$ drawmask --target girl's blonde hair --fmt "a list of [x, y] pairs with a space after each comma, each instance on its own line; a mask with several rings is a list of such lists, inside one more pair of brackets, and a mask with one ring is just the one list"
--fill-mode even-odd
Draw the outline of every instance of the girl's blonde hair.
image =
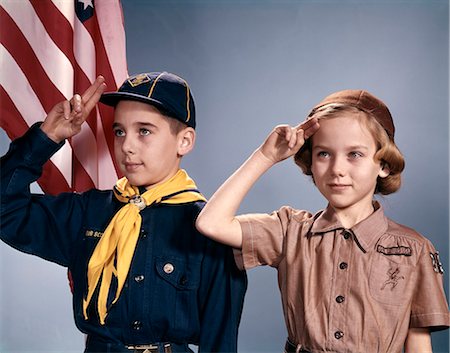
[[[387, 195], [395, 192], [401, 187], [401, 173], [404, 169], [405, 165], [405, 159], [393, 140], [388, 135], [385, 129], [381, 126], [373, 115], [369, 112], [361, 110], [354, 106], [336, 103], [334, 104], [329, 104], [318, 109], [314, 113], [311, 117], [316, 117], [320, 120], [326, 118], [343, 116], [347, 113], [362, 113], [360, 114], [351, 114], [356, 118], [366, 127], [373, 137], [375, 141], [377, 150], [374, 156], [374, 160], [379, 160], [381, 164], [389, 169], [389, 175], [384, 178], [378, 177], [375, 190], [375, 194]], [[298, 152], [294, 155], [294, 161], [306, 175], [312, 175], [311, 167], [312, 163], [311, 143], [311, 139], [308, 139]]]

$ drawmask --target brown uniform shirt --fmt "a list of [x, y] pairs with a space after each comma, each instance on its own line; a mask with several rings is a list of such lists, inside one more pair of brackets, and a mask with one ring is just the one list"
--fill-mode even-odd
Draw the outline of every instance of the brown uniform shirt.
[[315, 215], [285, 206], [271, 214], [252, 214], [238, 217], [243, 233], [243, 249], [234, 253], [238, 267], [247, 269], [261, 265], [268, 265], [277, 268], [284, 315], [290, 341], [312, 352], [366, 353], [379, 352], [393, 353], [402, 351], [409, 327], [429, 327], [433, 330], [449, 327], [450, 320], [448, 306], [443, 288], [442, 268], [436, 251], [430, 241], [410, 228], [398, 224], [387, 218], [379, 204], [375, 203], [376, 211], [366, 219], [350, 229], [344, 229], [331, 207]]

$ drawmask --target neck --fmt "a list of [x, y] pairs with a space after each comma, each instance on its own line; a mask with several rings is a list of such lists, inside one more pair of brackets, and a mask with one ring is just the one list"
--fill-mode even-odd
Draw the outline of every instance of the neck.
[[374, 207], [372, 202], [363, 208], [359, 207], [355, 209], [349, 208], [340, 209], [333, 206], [337, 216], [338, 216], [339, 220], [344, 228], [349, 229], [353, 227], [356, 224], [360, 222], [370, 216], [374, 211]]

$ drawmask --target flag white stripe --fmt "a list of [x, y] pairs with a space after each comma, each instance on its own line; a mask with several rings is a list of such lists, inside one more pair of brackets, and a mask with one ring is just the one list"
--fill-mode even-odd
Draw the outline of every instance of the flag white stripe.
[[74, 24], [75, 24], [74, 31], [74, 54], [75, 58], [81, 69], [88, 78], [90, 83], [94, 82], [96, 75], [95, 58], [96, 56], [94, 43], [92, 38], [90, 34], [84, 26], [75, 15]]
[[40, 20], [31, 4], [27, 1], [20, 1], [9, 0], [2, 2], [2, 6], [19, 28], [26, 38], [36, 55], [44, 70], [53, 83], [66, 99], [70, 99], [73, 94], [73, 69], [71, 63], [60, 49], [55, 44], [46, 31], [44, 26]]
[[[45, 119], [46, 113], [34, 91], [32, 90], [28, 80], [20, 68], [17, 63], [3, 45], [0, 45], [0, 60], [2, 68], [2, 75], [0, 75], [0, 84], [8, 94], [25, 121], [30, 126], [36, 122]], [[60, 171], [64, 177], [69, 186], [72, 184], [72, 152], [70, 144], [66, 143], [51, 159], [53, 163]]]
[[97, 13], [97, 17], [104, 45], [115, 80], [116, 87], [120, 87], [123, 82], [128, 76], [126, 61], [126, 43], [124, 26], [123, 21], [121, 5], [119, 0], [112, 0], [110, 1], [97, 1], [95, 4]]

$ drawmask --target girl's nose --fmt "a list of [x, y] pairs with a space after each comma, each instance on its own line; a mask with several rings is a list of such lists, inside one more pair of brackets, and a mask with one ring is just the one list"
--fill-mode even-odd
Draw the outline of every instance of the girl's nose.
[[345, 175], [345, 169], [346, 171], [345, 162], [343, 159], [344, 158], [336, 157], [332, 161], [330, 169], [333, 176], [340, 176], [340, 177]]

